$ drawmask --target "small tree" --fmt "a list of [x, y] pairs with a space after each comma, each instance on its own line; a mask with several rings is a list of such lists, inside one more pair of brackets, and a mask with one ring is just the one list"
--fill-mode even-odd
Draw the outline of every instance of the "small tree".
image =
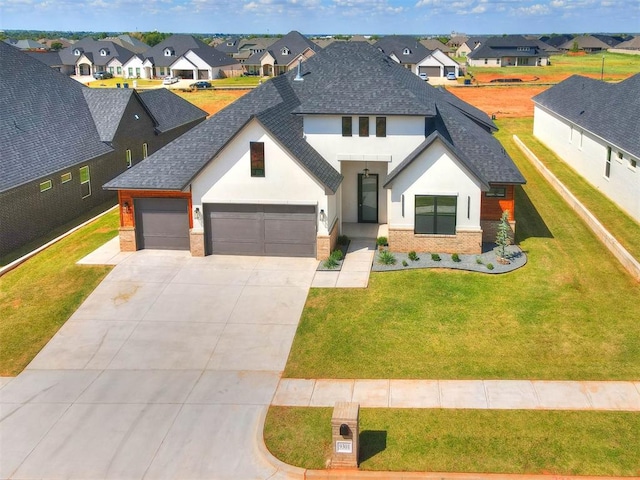
[[577, 53], [579, 50], [579, 45], [577, 40], [574, 40], [571, 48], [571, 52], [573, 53]]
[[63, 44], [60, 42], [52, 42], [51, 46], [51, 50], [56, 51], [60, 50], [63, 48]]
[[496, 238], [496, 242], [498, 249], [498, 257], [506, 261], [506, 248], [510, 243], [510, 226], [508, 222], [509, 216], [509, 211], [505, 210], [502, 215], [497, 230]]

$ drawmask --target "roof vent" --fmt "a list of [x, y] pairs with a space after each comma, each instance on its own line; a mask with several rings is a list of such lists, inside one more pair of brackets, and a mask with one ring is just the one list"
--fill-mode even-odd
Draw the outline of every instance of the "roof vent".
[[302, 76], [301, 70], [302, 60], [300, 57], [298, 60], [298, 65], [297, 74], [294, 80], [295, 81], [302, 81], [304, 80]]

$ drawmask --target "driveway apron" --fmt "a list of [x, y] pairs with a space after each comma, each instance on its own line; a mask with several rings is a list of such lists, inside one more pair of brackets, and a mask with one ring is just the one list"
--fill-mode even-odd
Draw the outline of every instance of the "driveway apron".
[[186, 252], [141, 251], [121, 261], [20, 375], [0, 387], [0, 478], [25, 479], [81, 478], [86, 479], [266, 479], [278, 472], [259, 452], [257, 429], [277, 387], [317, 265], [314, 259], [216, 256], [193, 258]]

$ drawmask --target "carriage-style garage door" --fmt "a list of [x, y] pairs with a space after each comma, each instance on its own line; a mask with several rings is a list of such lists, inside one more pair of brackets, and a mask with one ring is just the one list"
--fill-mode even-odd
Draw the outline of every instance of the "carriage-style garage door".
[[156, 249], [189, 250], [190, 246], [189, 235], [189, 224], [188, 203], [187, 199], [165, 198], [139, 198], [135, 201], [136, 233], [138, 249]]
[[204, 204], [205, 222], [205, 230], [208, 254], [221, 254], [316, 257], [316, 207], [312, 205], [277, 205], [255, 204]]

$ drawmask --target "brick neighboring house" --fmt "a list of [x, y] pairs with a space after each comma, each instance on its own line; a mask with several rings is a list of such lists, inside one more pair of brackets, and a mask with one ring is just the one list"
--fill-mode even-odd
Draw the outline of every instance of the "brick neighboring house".
[[590, 183], [640, 223], [640, 114], [640, 73], [621, 82], [613, 84], [575, 75], [541, 93], [534, 97], [534, 135]]
[[129, 89], [91, 89], [60, 73], [28, 55], [4, 44], [0, 44], [0, 150], [0, 168], [0, 255], [4, 255], [44, 235], [100, 205], [116, 198], [113, 192], [104, 191], [99, 187], [204, 120], [207, 114], [164, 88], [139, 94]]
[[194, 255], [225, 254], [306, 256], [326, 259], [346, 223], [388, 224], [390, 248], [397, 251], [427, 251], [480, 253], [482, 242], [495, 240], [495, 226], [506, 209], [515, 228], [514, 189], [525, 180], [492, 133], [497, 128], [487, 115], [449, 93], [433, 87], [365, 42], [335, 42], [300, 65], [302, 69], [273, 78], [104, 186], [118, 192], [121, 208], [121, 248], [130, 250], [146, 248], [186, 249]]

